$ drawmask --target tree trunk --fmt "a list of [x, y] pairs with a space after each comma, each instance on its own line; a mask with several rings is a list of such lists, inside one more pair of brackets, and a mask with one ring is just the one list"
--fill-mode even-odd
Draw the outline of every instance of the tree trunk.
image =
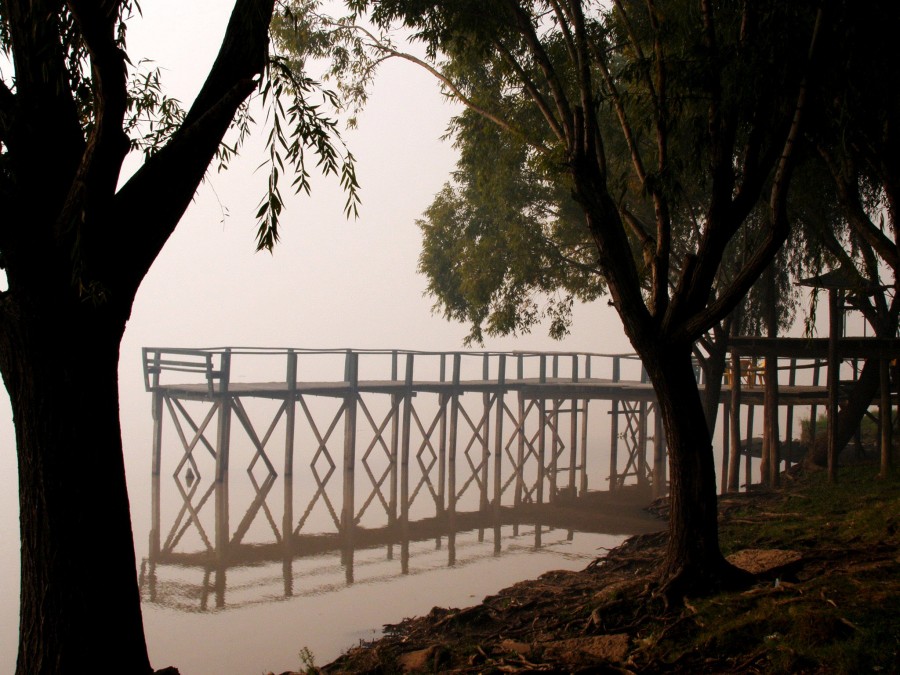
[[117, 377], [120, 340], [128, 313], [76, 299], [68, 292], [64, 301], [17, 301], [0, 332], [0, 368], [12, 402], [18, 452], [21, 548], [20, 636], [17, 674], [112, 672], [143, 674], [151, 672], [144, 638], [119, 423]]
[[655, 344], [645, 348], [640, 356], [654, 386], [665, 426], [671, 469], [670, 490], [669, 540], [661, 577], [664, 595], [668, 599], [677, 599], [687, 594], [702, 593], [734, 585], [745, 576], [725, 561], [720, 551], [718, 535], [716, 478], [711, 437], [706, 421], [704, 407], [693, 372], [690, 345], [676, 346]]

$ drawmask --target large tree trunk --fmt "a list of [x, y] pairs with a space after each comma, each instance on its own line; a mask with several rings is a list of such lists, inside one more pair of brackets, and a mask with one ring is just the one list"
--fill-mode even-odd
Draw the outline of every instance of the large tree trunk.
[[18, 301], [8, 314], [16, 319], [5, 322], [0, 331], [0, 368], [12, 402], [19, 462], [21, 557], [20, 638], [17, 668], [18, 674], [110, 672], [143, 674], [151, 672], [144, 638], [119, 424], [117, 378], [119, 343], [127, 316], [123, 311], [75, 299], [67, 292], [65, 300]]
[[716, 479], [712, 444], [703, 404], [692, 367], [690, 345], [652, 345], [642, 350], [641, 357], [656, 392], [666, 432], [670, 463], [670, 500], [669, 539], [661, 577], [664, 594], [668, 598], [677, 599], [686, 594], [701, 593], [732, 586], [744, 576], [724, 560], [719, 547]]

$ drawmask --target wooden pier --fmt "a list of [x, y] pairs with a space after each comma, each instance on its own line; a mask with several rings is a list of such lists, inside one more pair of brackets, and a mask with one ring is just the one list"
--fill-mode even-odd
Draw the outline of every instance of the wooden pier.
[[[429, 352], [390, 350], [214, 349], [145, 348], [143, 352], [145, 386], [153, 395], [150, 560], [158, 562], [175, 559], [191, 536], [199, 552], [226, 565], [254, 527], [291, 557], [298, 537], [314, 533], [335, 534], [351, 552], [359, 527], [384, 527], [402, 534], [417, 519], [438, 518], [451, 529], [458, 514], [570, 499], [596, 489], [615, 491], [633, 483], [659, 497], [667, 490], [665, 442], [652, 388], [635, 356], [576, 353]], [[751, 360], [772, 350], [771, 342], [736, 342], [734, 355], [748, 359], [733, 390], [730, 376], [722, 387], [724, 467], [728, 451], [745, 454], [745, 478], [748, 483], [754, 408], [765, 401], [766, 384], [752, 374]], [[787, 357], [788, 384], [776, 383], [778, 404], [787, 416], [786, 444], [792, 443], [794, 406], [810, 406], [813, 420], [817, 407], [829, 404], [828, 387], [819, 383], [824, 361], [807, 345], [807, 358]], [[282, 506], [274, 514], [269, 502], [280, 482]], [[240, 478], [245, 504], [229, 493]], [[235, 461], [245, 468], [246, 478], [233, 472]], [[730, 430], [746, 420], [746, 435]], [[172, 477], [163, 482], [164, 457]]]

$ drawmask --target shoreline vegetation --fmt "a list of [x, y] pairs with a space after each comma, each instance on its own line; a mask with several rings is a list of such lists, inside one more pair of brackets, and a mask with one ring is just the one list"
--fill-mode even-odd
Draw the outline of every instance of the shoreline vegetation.
[[[875, 478], [879, 467], [860, 464], [842, 468], [837, 485], [829, 485], [823, 472], [795, 468], [785, 474], [782, 488], [724, 495], [719, 498], [722, 549], [732, 561], [756, 575], [756, 584], [742, 590], [686, 599], [678, 607], [666, 607], [654, 593], [654, 569], [664, 553], [666, 532], [635, 535], [579, 572], [550, 571], [536, 579], [517, 583], [469, 608], [434, 608], [426, 615], [386, 626], [382, 638], [351, 648], [331, 664], [316, 667], [313, 654], [304, 648], [299, 657], [302, 673], [501, 673], [537, 671], [561, 673], [821, 673], [898, 672], [900, 661], [900, 482]], [[660, 499], [651, 508], [659, 517], [666, 516], [667, 503]]]

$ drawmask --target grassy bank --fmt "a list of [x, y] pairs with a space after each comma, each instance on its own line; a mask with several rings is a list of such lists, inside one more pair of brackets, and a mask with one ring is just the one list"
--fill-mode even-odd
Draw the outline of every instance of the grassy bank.
[[838, 486], [827, 485], [823, 472], [786, 478], [778, 491], [759, 491], [722, 498], [721, 542], [726, 554], [742, 553], [744, 560], [771, 561], [754, 586], [744, 591], [686, 600], [683, 606], [667, 610], [653, 594], [653, 567], [663, 553], [664, 535], [637, 536], [581, 572], [551, 572], [533, 581], [519, 583], [468, 609], [434, 608], [430, 614], [389, 627], [381, 640], [352, 649], [324, 672], [513, 672], [850, 673], [900, 673], [900, 481], [877, 481], [875, 467], [860, 466], [842, 469]]

